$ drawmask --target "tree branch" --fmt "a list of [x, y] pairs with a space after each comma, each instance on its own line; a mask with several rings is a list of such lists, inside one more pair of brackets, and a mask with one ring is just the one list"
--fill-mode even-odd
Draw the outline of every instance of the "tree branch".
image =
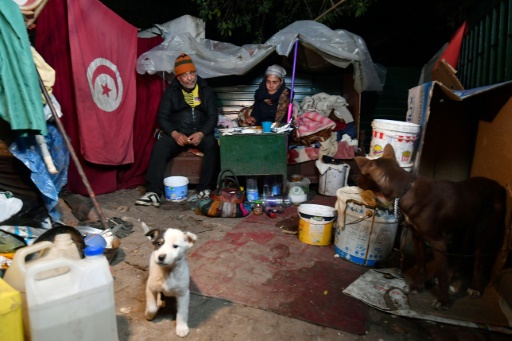
[[340, 1], [324, 12], [316, 18], [315, 17], [314, 21], [317, 21], [327, 14], [331, 11], [333, 10], [347, 0], [342, 0]]

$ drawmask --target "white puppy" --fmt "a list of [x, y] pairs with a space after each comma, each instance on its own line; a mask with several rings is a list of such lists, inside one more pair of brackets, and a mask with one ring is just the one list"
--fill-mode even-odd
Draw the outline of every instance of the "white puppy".
[[[152, 320], [155, 316], [159, 308], [163, 306], [162, 294], [168, 297], [176, 297], [177, 303], [176, 334], [181, 337], [186, 337], [189, 333], [188, 320], [188, 312], [190, 296], [189, 285], [190, 278], [188, 264], [185, 257], [187, 250], [192, 247], [197, 238], [195, 234], [188, 232], [183, 232], [176, 229], [169, 228], [167, 229], [152, 229], [145, 234], [152, 242], [154, 246], [154, 250], [151, 255], [149, 267], [149, 275], [146, 287], [146, 308], [145, 315], [148, 320]], [[148, 229], [146, 224], [142, 223], [144, 229]]]

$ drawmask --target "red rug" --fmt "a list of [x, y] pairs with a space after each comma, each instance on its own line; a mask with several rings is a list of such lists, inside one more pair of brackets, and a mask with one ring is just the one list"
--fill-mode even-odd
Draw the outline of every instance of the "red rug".
[[343, 294], [343, 290], [365, 272], [366, 268], [336, 257], [332, 246], [313, 246], [300, 242], [296, 235], [285, 234], [273, 225], [290, 218], [296, 213], [296, 208], [292, 207], [274, 219], [264, 216], [248, 216], [221, 240], [208, 242], [194, 251], [188, 258], [191, 269], [191, 292], [198, 294], [219, 298], [241, 304], [275, 312], [279, 314], [356, 334], [365, 334], [367, 330], [368, 307], [363, 303]]

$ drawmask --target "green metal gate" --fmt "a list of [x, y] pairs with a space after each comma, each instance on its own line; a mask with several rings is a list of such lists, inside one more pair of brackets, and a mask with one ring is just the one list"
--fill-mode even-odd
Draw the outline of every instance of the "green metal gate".
[[512, 0], [488, 0], [483, 2], [475, 12], [473, 16], [468, 19], [468, 29], [467, 34], [464, 38], [459, 59], [458, 75], [462, 83], [466, 89], [499, 83], [505, 81], [512, 80]]

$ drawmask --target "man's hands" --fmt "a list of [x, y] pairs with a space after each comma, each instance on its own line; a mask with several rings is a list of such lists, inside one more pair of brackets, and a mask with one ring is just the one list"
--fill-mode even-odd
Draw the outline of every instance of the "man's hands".
[[194, 133], [188, 137], [188, 143], [194, 146], [198, 146], [203, 138], [204, 136], [205, 135], [201, 132], [198, 132]]
[[198, 146], [204, 136], [203, 132], [198, 132], [194, 133], [187, 137], [187, 136], [183, 134], [176, 131], [173, 131], [171, 135], [174, 139], [178, 145], [182, 146], [189, 145]]

